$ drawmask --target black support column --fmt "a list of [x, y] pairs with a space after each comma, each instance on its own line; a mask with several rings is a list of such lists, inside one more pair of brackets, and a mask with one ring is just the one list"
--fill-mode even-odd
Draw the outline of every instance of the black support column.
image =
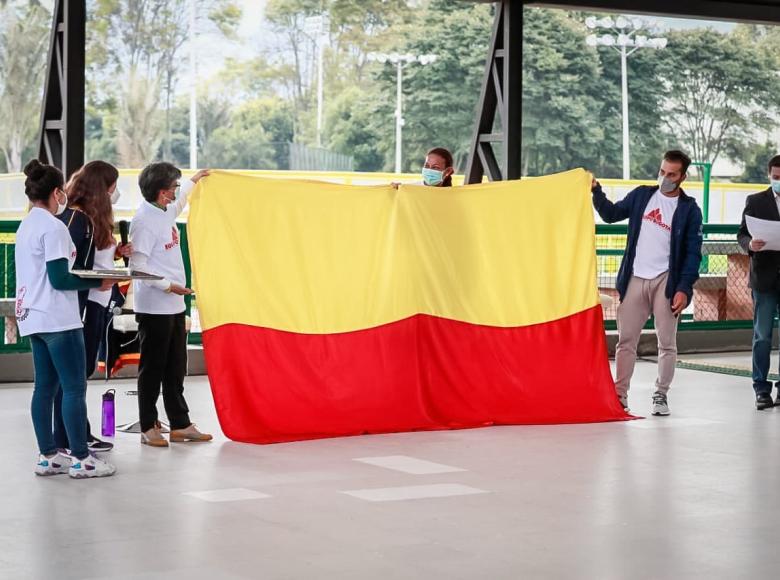
[[496, 3], [496, 12], [488, 57], [486, 64], [477, 111], [476, 125], [465, 173], [467, 183], [480, 183], [485, 175], [491, 180], [518, 179], [521, 175], [522, 107], [522, 50], [523, 28], [523, 2], [503, 0]]
[[85, 120], [85, 46], [86, 0], [55, 0], [52, 30], [42, 110], [38, 157], [41, 161], [57, 166], [68, 177], [84, 163]]

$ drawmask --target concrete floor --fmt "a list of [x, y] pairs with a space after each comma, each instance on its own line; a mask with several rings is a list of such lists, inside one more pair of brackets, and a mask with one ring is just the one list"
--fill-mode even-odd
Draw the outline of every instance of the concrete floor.
[[[77, 482], [64, 476], [37, 479], [32, 473], [36, 452], [28, 411], [30, 386], [0, 389], [0, 430], [5, 468], [0, 486], [0, 579], [356, 579], [591, 579], [776, 578], [780, 569], [780, 409], [756, 413], [749, 380], [695, 371], [679, 371], [670, 398], [672, 417], [611, 424], [490, 428], [464, 431], [357, 437], [257, 447], [228, 441], [220, 433], [205, 379], [188, 379], [188, 396], [195, 420], [218, 436], [212, 444], [153, 449], [140, 446], [137, 435], [119, 434], [112, 458], [120, 470], [114, 478]], [[647, 410], [655, 365], [641, 361], [629, 402], [637, 413]], [[118, 420], [133, 419], [135, 399], [123, 395], [133, 382], [113, 383], [118, 389]], [[97, 425], [102, 382], [90, 385], [89, 409]]]

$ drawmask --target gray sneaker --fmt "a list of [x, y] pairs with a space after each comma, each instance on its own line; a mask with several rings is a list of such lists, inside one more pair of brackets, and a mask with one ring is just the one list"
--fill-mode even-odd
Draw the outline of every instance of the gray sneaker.
[[667, 416], [671, 414], [669, 409], [666, 395], [658, 393], [655, 393], [652, 399], [651, 413], [655, 416]]

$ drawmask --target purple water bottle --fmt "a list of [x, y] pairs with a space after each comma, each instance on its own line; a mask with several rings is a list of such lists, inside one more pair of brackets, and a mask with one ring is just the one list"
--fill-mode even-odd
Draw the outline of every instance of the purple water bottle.
[[102, 427], [101, 432], [104, 437], [114, 437], [115, 433], [115, 389], [109, 389], [102, 395]]

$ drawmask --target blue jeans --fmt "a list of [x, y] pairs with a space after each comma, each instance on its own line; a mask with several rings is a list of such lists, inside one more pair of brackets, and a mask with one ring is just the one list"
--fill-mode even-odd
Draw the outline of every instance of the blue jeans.
[[770, 364], [770, 357], [775, 316], [778, 312], [780, 305], [780, 292], [761, 292], [753, 291], [754, 311], [753, 325], [754, 331], [752, 345], [752, 371], [753, 385], [756, 395], [771, 394], [772, 384], [768, 379]]
[[61, 332], [32, 334], [30, 338], [32, 347], [35, 375], [35, 383], [31, 406], [32, 421], [41, 454], [50, 455], [57, 451], [53, 430], [53, 415], [54, 399], [58, 390], [62, 388], [62, 416], [72, 455], [81, 460], [88, 456], [86, 418], [86, 392], [84, 331], [80, 328]]
[[[106, 329], [106, 308], [93, 301], [87, 301], [82, 315], [84, 322], [84, 340], [86, 355], [86, 370], [85, 374], [87, 379], [94, 373], [97, 361], [99, 347]], [[55, 397], [54, 404], [54, 435], [55, 443], [58, 448], [71, 448], [69, 443], [62, 416], [62, 390], [60, 389]], [[91, 431], [91, 427], [87, 418], [86, 426], [88, 442], [95, 438]]]

